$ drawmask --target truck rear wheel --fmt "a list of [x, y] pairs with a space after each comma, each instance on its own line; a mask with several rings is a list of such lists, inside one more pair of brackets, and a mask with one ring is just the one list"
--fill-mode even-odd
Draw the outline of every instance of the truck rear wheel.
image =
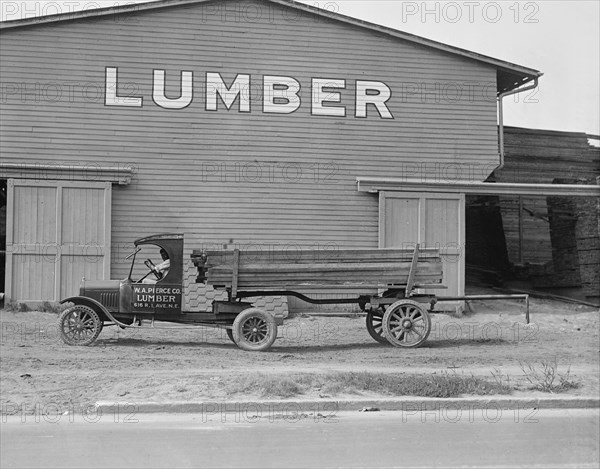
[[379, 307], [381, 309], [371, 310], [367, 313], [366, 320], [366, 324], [367, 330], [370, 336], [376, 341], [383, 344], [389, 344], [389, 343], [384, 334], [383, 327], [383, 318], [385, 311], [384, 307]]
[[103, 327], [103, 323], [98, 314], [92, 308], [82, 305], [77, 305], [67, 309], [59, 316], [59, 330], [62, 340], [68, 345], [73, 345], [86, 346], [92, 344], [98, 337]]
[[431, 328], [431, 320], [427, 311], [417, 302], [405, 299], [396, 302], [387, 309], [383, 317], [382, 325], [385, 336], [392, 345], [403, 348], [413, 348], [418, 347], [428, 338]]
[[251, 351], [265, 351], [269, 349], [276, 339], [277, 333], [277, 326], [274, 317], [261, 309], [255, 308], [249, 308], [238, 314], [234, 321], [232, 331], [234, 340], [238, 347], [244, 350]]

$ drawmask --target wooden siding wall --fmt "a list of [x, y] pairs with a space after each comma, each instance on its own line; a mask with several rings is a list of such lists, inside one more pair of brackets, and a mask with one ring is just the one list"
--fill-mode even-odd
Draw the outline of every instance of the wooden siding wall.
[[[231, 13], [214, 15], [210, 5], [185, 6], [138, 13], [131, 16], [95, 18], [3, 31], [1, 35], [2, 127], [2, 161], [7, 162], [57, 162], [65, 164], [134, 165], [133, 183], [113, 190], [113, 277], [127, 274], [126, 256], [134, 238], [157, 232], [183, 232], [186, 236], [186, 255], [194, 248], [247, 246], [277, 249], [287, 245], [329, 249], [333, 246], [377, 248], [378, 236], [378, 197], [356, 192], [355, 177], [422, 177], [428, 180], [461, 179], [484, 180], [498, 161], [495, 100], [496, 70], [486, 65], [325, 18], [262, 2], [251, 3], [263, 16], [256, 20], [239, 13], [248, 2], [224, 2]], [[217, 113], [204, 110], [205, 72], [219, 72], [229, 86], [238, 74], [251, 74], [251, 113], [239, 113], [237, 101], [228, 112], [220, 101]], [[262, 113], [262, 75], [292, 76], [302, 84], [300, 110], [288, 115]], [[310, 116], [310, 85], [312, 77], [346, 79], [346, 89], [341, 91], [348, 117]], [[393, 93], [388, 105], [395, 119], [381, 119], [373, 106], [369, 106], [367, 118], [354, 118], [355, 80], [374, 80], [386, 83]], [[167, 69], [167, 96], [179, 97], [181, 70], [194, 71], [194, 101], [183, 110], [160, 109], [152, 100], [152, 69]], [[119, 93], [144, 97], [143, 108], [109, 107], [104, 105], [105, 67], [118, 67]]]

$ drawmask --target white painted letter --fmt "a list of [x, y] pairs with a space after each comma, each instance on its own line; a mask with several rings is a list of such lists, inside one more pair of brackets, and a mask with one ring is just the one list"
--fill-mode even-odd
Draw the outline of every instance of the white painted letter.
[[207, 72], [206, 77], [206, 110], [211, 111], [218, 111], [217, 98], [217, 94], [221, 97], [226, 108], [229, 110], [239, 95], [239, 103], [239, 112], [250, 112], [250, 75], [237, 75], [233, 83], [230, 88], [227, 87], [219, 73]]
[[105, 80], [105, 106], [143, 107], [143, 101], [142, 97], [122, 97], [117, 95], [117, 80], [118, 68], [110, 67], [106, 67]]
[[312, 115], [326, 116], [345, 117], [346, 115], [346, 108], [343, 106], [339, 107], [329, 106], [325, 107], [322, 103], [326, 102], [341, 103], [341, 94], [336, 91], [324, 91], [324, 88], [332, 88], [345, 89], [345, 80], [337, 79], [330, 79], [312, 78]]
[[[391, 90], [385, 83], [374, 81], [356, 81], [356, 107], [355, 116], [361, 118], [367, 118], [367, 104], [374, 104], [382, 119], [393, 119], [393, 116], [385, 104], [391, 98]], [[374, 91], [378, 94], [368, 94], [369, 91]]]
[[191, 104], [193, 97], [193, 72], [187, 71], [182, 71], [181, 76], [180, 97], [171, 99], [166, 97], [165, 90], [165, 77], [166, 71], [158, 69], [154, 70], [153, 83], [153, 101], [159, 106], [166, 109], [183, 109]]
[[300, 91], [300, 83], [292, 77], [276, 76], [264, 76], [263, 81], [263, 112], [268, 113], [273, 113], [288, 114], [297, 110], [301, 106], [301, 101], [298, 95]]

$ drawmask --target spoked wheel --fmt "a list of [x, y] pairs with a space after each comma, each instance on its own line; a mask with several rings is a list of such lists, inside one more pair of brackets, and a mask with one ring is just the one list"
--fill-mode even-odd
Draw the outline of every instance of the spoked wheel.
[[389, 343], [384, 334], [382, 325], [384, 313], [384, 310], [382, 306], [381, 309], [372, 310], [367, 313], [366, 320], [366, 325], [368, 332], [373, 339], [378, 342], [383, 344], [387, 344]]
[[77, 305], [64, 311], [59, 318], [59, 329], [62, 340], [69, 345], [75, 345], [86, 346], [92, 344], [98, 337], [103, 327], [103, 323], [96, 312], [89, 307], [82, 305]]
[[427, 311], [417, 302], [410, 300], [400, 300], [391, 305], [384, 314], [382, 324], [382, 329], [387, 340], [394, 346], [408, 348], [420, 346], [427, 338], [431, 329], [431, 320]]
[[277, 336], [277, 326], [273, 316], [258, 308], [250, 308], [239, 313], [234, 321], [232, 332], [234, 342], [242, 349], [250, 351], [264, 351], [270, 348]]

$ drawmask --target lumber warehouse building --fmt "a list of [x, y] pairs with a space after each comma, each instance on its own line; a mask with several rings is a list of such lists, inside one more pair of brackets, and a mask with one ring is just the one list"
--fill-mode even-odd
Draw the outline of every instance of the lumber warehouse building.
[[[445, 295], [464, 294], [465, 195], [484, 182], [499, 164], [497, 117], [499, 96], [538, 83], [539, 71], [287, 0], [164, 0], [156, 2], [2, 23], [0, 58], [2, 120], [0, 176], [6, 186], [6, 295], [14, 301], [55, 301], [77, 291], [80, 279], [127, 277], [132, 240], [158, 232], [185, 233], [185, 256], [197, 248], [310, 249], [363, 248], [420, 245], [442, 248], [445, 261]], [[194, 283], [195, 271], [187, 258], [187, 307], [203, 306], [204, 288]]]

